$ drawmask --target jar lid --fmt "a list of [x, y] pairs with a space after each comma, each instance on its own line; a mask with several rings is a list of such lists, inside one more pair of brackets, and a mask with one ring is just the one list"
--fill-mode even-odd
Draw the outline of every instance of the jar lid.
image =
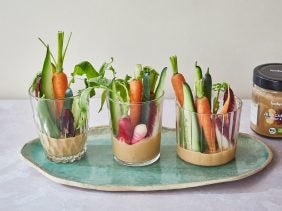
[[282, 63], [268, 63], [270, 64], [265, 64], [258, 66], [254, 69], [253, 76], [253, 83], [262, 88], [269, 89], [269, 90], [282, 91]]

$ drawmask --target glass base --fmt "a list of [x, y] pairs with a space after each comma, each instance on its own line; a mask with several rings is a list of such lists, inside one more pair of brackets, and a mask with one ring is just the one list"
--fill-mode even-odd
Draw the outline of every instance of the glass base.
[[115, 161], [120, 164], [122, 165], [129, 166], [136, 166], [134, 167], [146, 166], [152, 164], [157, 161], [160, 157], [160, 152], [156, 157], [150, 160], [143, 162], [136, 163], [126, 162], [119, 159], [114, 155], [114, 157], [113, 155]]
[[46, 157], [50, 160], [57, 163], [71, 163], [75, 161], [80, 160], [86, 153], [86, 149], [85, 147], [82, 151], [74, 155], [62, 157], [59, 157], [47, 154], [48, 153], [45, 153]]

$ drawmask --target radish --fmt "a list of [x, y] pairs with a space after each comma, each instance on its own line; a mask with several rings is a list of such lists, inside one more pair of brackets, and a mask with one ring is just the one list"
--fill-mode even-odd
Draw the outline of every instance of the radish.
[[129, 116], [124, 116], [119, 119], [118, 129], [118, 133], [117, 138], [118, 140], [123, 142], [123, 141], [128, 144], [131, 144], [132, 132], [131, 121]]
[[145, 138], [145, 137], [147, 133], [147, 128], [145, 124], [140, 124], [135, 127], [132, 140], [132, 144], [134, 144], [138, 142], [144, 138]]

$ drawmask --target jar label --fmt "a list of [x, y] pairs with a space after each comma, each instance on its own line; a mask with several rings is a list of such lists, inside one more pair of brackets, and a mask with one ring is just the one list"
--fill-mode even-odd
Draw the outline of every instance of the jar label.
[[257, 125], [258, 111], [258, 104], [257, 104], [253, 102], [252, 101], [251, 106], [250, 119], [252, 124]]

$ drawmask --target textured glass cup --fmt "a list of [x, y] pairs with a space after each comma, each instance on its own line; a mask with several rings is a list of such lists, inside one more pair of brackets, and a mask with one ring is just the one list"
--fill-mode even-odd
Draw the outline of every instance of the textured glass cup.
[[111, 118], [110, 120], [112, 140], [112, 147], [114, 159], [120, 164], [130, 166], [145, 166], [153, 163], [159, 159], [160, 155], [161, 132], [162, 128], [162, 117], [163, 95], [160, 98], [144, 102], [132, 104], [119, 102], [107, 97], [107, 101], [109, 112]]
[[[86, 103], [82, 109], [79, 101], [81, 100], [80, 95], [78, 95], [61, 99], [46, 99], [37, 97], [29, 90], [30, 99], [33, 112], [33, 115], [39, 137], [46, 157], [51, 161], [64, 163], [71, 162], [78, 160], [86, 153], [86, 145], [88, 125], [88, 107], [89, 99], [84, 99]], [[63, 109], [60, 111], [60, 103]]]
[[238, 140], [242, 102], [238, 97], [235, 97], [236, 110], [223, 114], [200, 114], [183, 109], [176, 101], [176, 114], [177, 116], [176, 121], [177, 147], [177, 153], [180, 158], [185, 161], [196, 165], [207, 166], [215, 166], [222, 165], [232, 160], [235, 156], [237, 140]]

